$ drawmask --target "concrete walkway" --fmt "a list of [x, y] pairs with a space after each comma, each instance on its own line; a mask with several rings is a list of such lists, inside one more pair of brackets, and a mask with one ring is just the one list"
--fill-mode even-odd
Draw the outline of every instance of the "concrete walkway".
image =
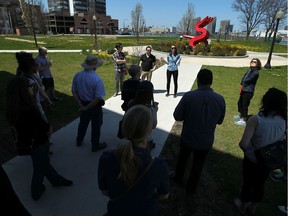
[[[47, 189], [39, 201], [33, 201], [30, 195], [30, 185], [32, 173], [32, 162], [29, 156], [16, 157], [7, 162], [3, 166], [11, 181], [16, 192], [26, 207], [33, 215], [50, 216], [100, 216], [104, 214], [106, 210], [107, 198], [102, 196], [98, 188], [97, 177], [97, 172], [98, 162], [101, 152], [92, 153], [90, 141], [90, 127], [87, 133], [82, 147], [76, 147], [75, 141], [79, 119], [76, 120], [54, 133], [51, 140], [54, 144], [50, 147], [53, 152], [51, 163], [60, 174], [74, 181], [74, 186], [67, 188], [53, 188], [47, 180], [43, 181]], [[190, 91], [201, 65], [194, 65], [183, 63], [179, 69], [179, 84], [178, 97], [174, 99], [172, 95], [166, 98], [166, 65], [158, 69], [153, 73], [152, 81], [154, 85], [155, 91], [154, 95], [155, 101], [159, 102], [158, 119], [158, 123], [157, 128], [153, 130], [153, 138], [156, 143], [156, 148], [152, 150], [152, 156], [158, 156], [168, 136], [174, 122], [173, 113], [175, 107], [185, 92]], [[124, 142], [116, 137], [118, 126], [118, 122], [122, 118], [123, 112], [120, 106], [122, 103], [120, 96], [107, 99], [104, 109], [104, 123], [102, 127], [101, 140], [107, 142], [109, 149], [113, 149], [118, 144]], [[173, 91], [173, 81], [171, 84], [171, 91]]]
[[[98, 160], [102, 152], [91, 153], [90, 130], [89, 128], [82, 147], [76, 147], [75, 141], [79, 119], [76, 120], [54, 133], [51, 140], [54, 144], [50, 147], [53, 152], [51, 163], [60, 174], [74, 181], [74, 186], [67, 188], [53, 188], [45, 178], [46, 191], [38, 202], [32, 200], [30, 193], [30, 185], [32, 173], [32, 163], [30, 157], [26, 156], [21, 157], [17, 156], [3, 165], [11, 181], [16, 192], [23, 203], [34, 216], [102, 216], [106, 211], [107, 198], [102, 196], [98, 188], [97, 175]], [[183, 55], [178, 77], [179, 89], [177, 98], [169, 97], [165, 97], [166, 91], [166, 66], [162, 66], [153, 73], [152, 81], [155, 89], [154, 95], [155, 101], [159, 102], [158, 121], [157, 128], [153, 130], [153, 137], [157, 145], [152, 151], [152, 156], [158, 156], [168, 136], [174, 122], [172, 113], [175, 107], [185, 92], [190, 90], [195, 80], [197, 74], [202, 65], [217, 65], [233, 67], [248, 67], [250, 59], [255, 57], [260, 58], [263, 64], [267, 61], [268, 54], [254, 53], [249, 51], [249, 58], [228, 59], [224, 58], [204, 58], [185, 56]], [[104, 107], [104, 123], [102, 127], [101, 140], [108, 143], [108, 149], [113, 149], [118, 144], [124, 142], [116, 137], [118, 126], [118, 122], [122, 118], [123, 112], [120, 107], [122, 103], [120, 96], [108, 98]], [[273, 56], [271, 63], [272, 66], [281, 65], [287, 65], [287, 58], [277, 56]], [[158, 58], [166, 56], [166, 53], [152, 52]], [[133, 52], [133, 48], [127, 47], [126, 51]], [[170, 91], [173, 92], [173, 80]], [[144, 53], [145, 47], [142, 47], [141, 52]], [[49, 52], [54, 52], [50, 49]]]

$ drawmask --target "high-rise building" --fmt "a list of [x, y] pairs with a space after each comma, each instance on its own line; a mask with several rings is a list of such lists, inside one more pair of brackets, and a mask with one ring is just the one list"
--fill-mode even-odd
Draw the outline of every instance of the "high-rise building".
[[199, 17], [197, 17], [193, 19], [192, 22], [192, 26], [191, 35], [197, 35], [196, 29], [196, 25], [200, 20], [201, 22], [201, 18]]
[[72, 17], [75, 13], [95, 12], [98, 14], [105, 14], [106, 16], [106, 0], [48, 0], [48, 7], [49, 13], [65, 12], [69, 12]]
[[223, 33], [224, 34], [229, 34], [230, 27], [229, 29], [230, 24], [230, 20], [221, 20], [220, 23], [220, 27], [219, 32]]
[[208, 30], [210, 34], [215, 34], [216, 26], [217, 17], [213, 17], [213, 19], [207, 26], [207, 30]]

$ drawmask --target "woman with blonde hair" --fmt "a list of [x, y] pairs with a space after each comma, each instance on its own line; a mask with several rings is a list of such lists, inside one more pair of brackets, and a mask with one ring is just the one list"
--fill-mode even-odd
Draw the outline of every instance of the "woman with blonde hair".
[[114, 150], [107, 151], [103, 153], [99, 161], [98, 174], [98, 183], [103, 195], [107, 195], [110, 199], [107, 206], [107, 215], [111, 216], [116, 215], [135, 216], [133, 215], [144, 216], [155, 216], [160, 214], [156, 199], [166, 199], [169, 195], [169, 178], [168, 169], [164, 161], [159, 158], [152, 159], [149, 149], [147, 147], [147, 141], [152, 129], [152, 117], [151, 112], [145, 105], [135, 105], [128, 110], [124, 116], [122, 126], [122, 132], [127, 141], [124, 145], [120, 145]]

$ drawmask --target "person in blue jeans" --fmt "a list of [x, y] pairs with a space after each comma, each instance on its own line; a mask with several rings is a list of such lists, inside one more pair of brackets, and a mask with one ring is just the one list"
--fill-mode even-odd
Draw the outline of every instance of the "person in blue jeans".
[[171, 76], [173, 76], [174, 86], [174, 98], [178, 97], [177, 96], [178, 84], [178, 67], [180, 64], [181, 58], [177, 51], [177, 50], [176, 46], [172, 45], [169, 53], [167, 56], [167, 61], [163, 58], [160, 59], [168, 64], [166, 73], [167, 81], [166, 87], [167, 91], [166, 96], [169, 96], [170, 92], [170, 88]]
[[151, 132], [152, 128], [152, 118], [151, 111], [145, 105], [135, 105], [128, 110], [124, 116], [122, 126], [122, 132], [127, 141], [125, 144], [119, 146], [114, 150], [105, 151], [100, 158], [98, 168], [98, 185], [103, 195], [108, 196], [109, 198], [106, 215], [111, 216], [121, 215], [130, 216], [159, 216], [160, 214], [158, 203], [158, 199], [166, 199], [169, 195], [170, 186], [168, 169], [166, 164], [162, 159], [157, 157], [153, 159], [147, 146], [147, 138]]
[[75, 99], [79, 106], [80, 116], [80, 121], [78, 127], [78, 131], [76, 140], [76, 144], [78, 147], [82, 145], [88, 126], [91, 120], [91, 134], [92, 152], [96, 152], [107, 147], [107, 143], [100, 143], [100, 136], [101, 128], [103, 121], [103, 117], [102, 106], [106, 103], [102, 98], [106, 95], [103, 82], [100, 76], [96, 73], [96, 69], [104, 63], [94, 55], [88, 55], [85, 60], [81, 65], [84, 69], [74, 75], [72, 83], [72, 93]]
[[[29, 85], [28, 78], [17, 76], [10, 81], [7, 86], [7, 117], [10, 124], [16, 132], [16, 146], [24, 146], [31, 147], [31, 155], [33, 166], [33, 172], [31, 186], [31, 195], [34, 200], [39, 200], [45, 190], [45, 186], [43, 183], [45, 176], [54, 187], [65, 186], [70, 186], [73, 182], [59, 175], [52, 165], [50, 164], [49, 149], [50, 144], [49, 142], [49, 138], [52, 133], [52, 127], [42, 117], [39, 111], [36, 107], [32, 99], [34, 91], [32, 90], [33, 86]], [[34, 58], [30, 59], [24, 59], [22, 63], [27, 64], [27, 68], [34, 67]]]

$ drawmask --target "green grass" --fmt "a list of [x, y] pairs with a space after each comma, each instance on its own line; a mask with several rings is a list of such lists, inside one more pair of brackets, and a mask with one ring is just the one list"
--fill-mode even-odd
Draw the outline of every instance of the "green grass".
[[[49, 49], [81, 49], [79, 50], [93, 48], [94, 35], [81, 36], [77, 35], [37, 35], [38, 45], [47, 47]], [[0, 36], [1, 49], [6, 49], [10, 50], [13, 49], [17, 50], [28, 49], [36, 49], [33, 36], [12, 36]], [[239, 45], [246, 49], [250, 51], [265, 52], [269, 52], [271, 46], [271, 42], [265, 42], [262, 40], [236, 40], [238, 41], [221, 40], [220, 43], [234, 45]], [[116, 35], [108, 38], [102, 36], [98, 36], [98, 44], [100, 49], [104, 50], [109, 49], [113, 49], [116, 43], [119, 42], [123, 43], [124, 46], [129, 46], [136, 45], [135, 37], [131, 36], [125, 37]], [[170, 37], [152, 36], [150, 37], [140, 37], [139, 45], [148, 45], [157, 43], [162, 42], [179, 42], [179, 37]], [[276, 43], [275, 44], [273, 52], [282, 53], [287, 53], [287, 47], [288, 46]], [[27, 40], [33, 43], [31, 43], [14, 40], [8, 40], [8, 38], [12, 38], [16, 39]], [[186, 40], [188, 45], [189, 40]]]
[[[241, 168], [241, 161], [243, 154], [238, 145], [244, 129], [244, 127], [234, 125], [233, 115], [237, 114], [237, 103], [239, 96], [240, 81], [247, 68], [236, 68], [209, 66], [202, 66], [212, 70], [214, 75], [213, 89], [225, 97], [227, 109], [225, 119], [222, 125], [217, 127], [215, 135], [215, 143], [206, 166], [209, 173], [213, 178], [219, 189], [219, 196], [226, 201], [231, 201], [234, 196], [238, 195], [241, 182], [242, 173]], [[82, 69], [80, 65], [86, 57], [78, 53], [49, 53], [49, 57], [53, 60], [52, 72], [55, 79], [55, 86], [56, 92], [64, 98], [54, 106], [52, 112], [48, 112], [47, 116], [55, 131], [78, 117], [78, 108], [71, 94], [71, 86], [72, 78], [76, 72]], [[0, 150], [2, 153], [1, 163], [10, 158], [13, 153], [12, 137], [7, 123], [5, 117], [5, 88], [8, 80], [15, 75], [17, 64], [14, 54], [0, 53], [1, 62], [0, 67], [0, 119], [1, 123], [0, 130]], [[287, 92], [287, 66], [274, 67], [270, 70], [261, 70], [255, 93], [249, 108], [249, 114], [255, 114], [259, 111], [259, 106], [262, 95], [271, 87], [275, 87]], [[278, 215], [276, 205], [286, 203], [286, 183], [273, 183], [269, 180], [265, 192], [264, 204], [258, 215]], [[72, 36], [39, 36], [37, 40], [46, 42], [45, 46], [49, 49], [78, 49], [89, 48], [92, 44], [92, 37]], [[104, 81], [107, 96], [106, 99], [112, 96], [114, 92], [114, 74], [113, 63], [109, 62], [105, 62], [97, 71]], [[135, 39], [130, 37], [121, 37], [113, 39], [108, 39], [100, 38], [100, 46], [106, 49], [113, 48], [116, 42], [120, 42], [127, 46], [135, 44]], [[0, 38], [1, 49], [35, 49], [34, 44], [24, 42], [6, 41], [2, 35]], [[242, 41], [238, 43], [252, 48], [247, 50], [269, 51], [269, 44], [264, 45], [259, 43]], [[141, 42], [142, 45], [152, 44], [158, 42], [160, 38], [149, 37]], [[274, 51], [281, 52], [283, 46], [276, 44]], [[163, 38], [163, 40], [179, 40], [175, 38]], [[28, 36], [26, 37], [17, 37], [23, 39], [34, 39]], [[193, 88], [196, 88], [195, 83]]]

